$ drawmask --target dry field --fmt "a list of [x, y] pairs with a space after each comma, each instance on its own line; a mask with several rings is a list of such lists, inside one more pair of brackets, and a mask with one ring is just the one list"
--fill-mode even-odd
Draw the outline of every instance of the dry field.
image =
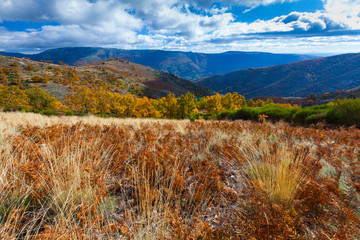
[[0, 113], [0, 239], [360, 239], [360, 170], [359, 157], [360, 131], [356, 128], [329, 130], [331, 129], [292, 127], [282, 123], [275, 124], [234, 121], [187, 121], [120, 119], [103, 119], [92, 117], [47, 117], [33, 114], [15, 113]]

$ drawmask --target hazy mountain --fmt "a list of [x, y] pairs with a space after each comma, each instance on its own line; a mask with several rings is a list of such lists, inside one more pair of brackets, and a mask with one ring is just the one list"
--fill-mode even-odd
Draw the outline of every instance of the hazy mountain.
[[269, 67], [244, 69], [220, 75], [217, 75], [201, 79], [198, 82], [204, 86], [208, 87], [213, 90], [223, 93], [236, 91], [248, 97], [265, 96], [276, 96], [281, 97], [296, 96], [303, 97], [309, 94], [314, 93], [319, 94], [332, 91], [350, 89], [360, 86], [360, 54], [343, 54], [329, 57]]
[[28, 57], [35, 61], [46, 60], [51, 60], [55, 63], [60, 61], [69, 65], [78, 65], [115, 58], [126, 59], [132, 62], [140, 64], [174, 74], [182, 78], [193, 80], [217, 74], [223, 74], [232, 71], [252, 67], [261, 67], [270, 66], [312, 59], [316, 56], [291, 54], [278, 54], [258, 52], [230, 52], [210, 54], [174, 51], [150, 50], [128, 50], [81, 47], [73, 47], [71, 48], [61, 48], [48, 50], [38, 54], [28, 55], [12, 53], [0, 53], [3, 55], [21, 57]]

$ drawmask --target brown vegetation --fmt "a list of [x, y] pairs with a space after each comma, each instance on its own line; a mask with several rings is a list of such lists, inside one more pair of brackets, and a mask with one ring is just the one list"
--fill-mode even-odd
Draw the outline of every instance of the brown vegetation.
[[316, 128], [291, 127], [283, 124], [207, 121], [130, 120], [65, 117], [55, 117], [49, 118], [34, 114], [0, 113], [1, 144], [0, 159], [0, 235], [2, 239], [354, 239], [359, 238], [360, 222], [359, 218], [360, 180], [359, 150], [360, 132], [356, 128], [331, 130]]
[[[10, 57], [0, 56], [0, 84], [5, 86], [12, 85], [16, 85], [22, 89], [26, 89], [30, 88], [36, 84], [42, 89], [46, 89], [56, 84], [68, 87], [60, 87], [60, 93], [55, 97], [64, 96], [71, 92], [70, 90], [78, 86], [90, 88], [94, 90], [100, 88], [104, 88], [111, 92], [117, 92], [121, 94], [125, 94], [130, 93], [137, 96], [145, 96], [155, 98], [165, 96], [170, 92], [178, 96], [190, 92], [197, 96], [202, 96], [210, 93], [208, 90], [194, 83], [176, 77], [176, 76], [161, 72], [151, 68], [117, 59], [94, 63], [88, 65], [73, 67], [62, 64], [53, 64], [49, 62], [38, 62], [27, 59], [22, 59]], [[59, 102], [64, 100], [60, 97]]]

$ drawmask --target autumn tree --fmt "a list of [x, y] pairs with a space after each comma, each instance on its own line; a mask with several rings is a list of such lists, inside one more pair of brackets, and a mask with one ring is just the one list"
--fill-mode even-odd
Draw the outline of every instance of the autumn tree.
[[250, 107], [255, 107], [256, 105], [254, 101], [252, 100], [254, 99], [249, 99], [247, 102], [247, 106]]
[[126, 108], [126, 107], [124, 103], [125, 97], [124, 95], [117, 94], [119, 93], [114, 93], [112, 99], [111, 97], [110, 105], [110, 109], [111, 113], [117, 116], [125, 116]]
[[7, 75], [3, 73], [0, 73], [0, 82], [3, 84], [8, 84], [8, 82]]
[[266, 104], [263, 100], [259, 99], [255, 102], [255, 105], [258, 107], [262, 107]]
[[200, 109], [207, 109], [207, 102], [206, 98], [207, 99], [206, 97], [201, 97], [203, 98], [199, 98], [201, 99], [197, 101], [197, 108]]
[[21, 90], [18, 86], [5, 86], [0, 85], [1, 86], [0, 91], [0, 106], [5, 110], [19, 110], [29, 108], [29, 99], [25, 92], [26, 91]]
[[183, 95], [177, 100], [178, 104], [178, 117], [181, 118], [186, 118], [192, 115], [193, 114], [198, 112], [198, 111], [196, 107], [196, 102], [194, 96], [194, 95], [189, 92], [185, 95]]
[[136, 98], [135, 109], [135, 117], [140, 118], [153, 118], [160, 117], [160, 114], [155, 108], [151, 102], [147, 97], [142, 97], [144, 98]]
[[111, 103], [112, 97], [113, 99], [113, 93], [102, 88], [100, 88], [95, 91], [94, 95], [96, 103], [96, 113], [110, 113]]
[[222, 105], [222, 99], [221, 95], [217, 93], [217, 94], [212, 96], [208, 96], [206, 99], [207, 103], [207, 110], [209, 113], [213, 113], [220, 112], [224, 109]]
[[271, 104], [274, 103], [272, 99], [268, 98], [265, 103], [267, 104]]
[[136, 100], [134, 96], [130, 94], [123, 95], [116, 93], [114, 93], [112, 98], [110, 102], [110, 112], [118, 116], [125, 117], [135, 117], [136, 108]]
[[173, 93], [169, 93], [167, 96], [162, 98], [157, 101], [156, 106], [156, 107], [159, 111], [162, 117], [171, 119], [172, 118], [176, 118], [177, 116], [178, 107], [177, 103], [177, 99], [174, 95]]
[[65, 101], [73, 111], [80, 113], [96, 113], [97, 108], [96, 103], [96, 96], [94, 92], [94, 91], [87, 87], [85, 87], [77, 86], [73, 91], [69, 93], [67, 97], [66, 96]]
[[222, 100], [221, 100], [223, 108], [229, 110], [237, 110], [244, 106], [245, 104], [245, 97], [241, 95], [236, 92], [232, 93], [228, 93], [222, 97]]
[[9, 68], [5, 67], [1, 67], [0, 69], [0, 73], [4, 73], [4, 74], [8, 75], [12, 72], [11, 71]]
[[57, 99], [54, 97], [50, 95], [51, 94], [37, 87], [35, 87], [31, 89], [25, 91], [29, 99], [29, 103], [34, 109], [45, 110], [54, 110], [56, 109], [56, 105]]

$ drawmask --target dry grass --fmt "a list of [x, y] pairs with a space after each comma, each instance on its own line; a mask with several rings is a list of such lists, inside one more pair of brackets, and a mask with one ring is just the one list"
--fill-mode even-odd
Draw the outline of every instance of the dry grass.
[[256, 146], [243, 146], [241, 150], [244, 158], [245, 158], [248, 164], [247, 169], [244, 170], [247, 173], [249, 182], [254, 188], [256, 190], [267, 193], [270, 200], [276, 203], [281, 204], [286, 208], [289, 208], [292, 204], [298, 189], [304, 182], [306, 178], [306, 173], [304, 164], [307, 156], [307, 148], [297, 149], [284, 145], [273, 145], [271, 149], [265, 142], [262, 142]]
[[[94, 117], [47, 117], [35, 114], [13, 113], [0, 113], [0, 238], [5, 239], [340, 239], [359, 238], [360, 223], [359, 218], [360, 165], [358, 159], [359, 154], [360, 132], [355, 129], [332, 130], [290, 127], [282, 123], [275, 125], [264, 123], [201, 121], [197, 122], [141, 119], [102, 119]], [[324, 176], [323, 171], [330, 168], [333, 173]]]

